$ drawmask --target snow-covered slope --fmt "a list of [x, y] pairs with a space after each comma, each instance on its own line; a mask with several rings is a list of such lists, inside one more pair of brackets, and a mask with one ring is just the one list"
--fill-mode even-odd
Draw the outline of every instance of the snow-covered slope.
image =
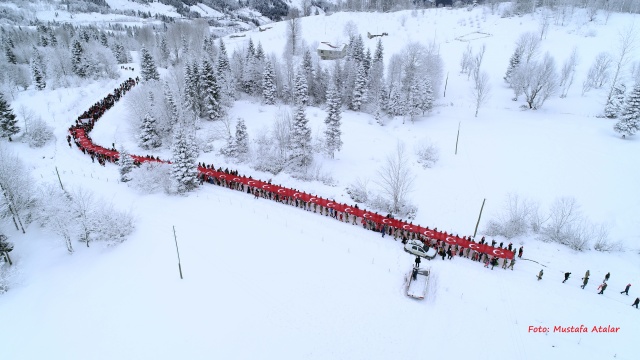
[[[100, 167], [76, 149], [69, 148], [63, 138], [70, 121], [118, 84], [122, 79], [77, 88], [19, 93], [11, 105], [18, 110], [21, 104], [41, 104], [33, 109], [56, 128], [57, 143], [36, 151], [14, 142], [11, 147], [25, 159], [37, 179], [54, 181], [56, 165], [66, 186], [83, 185], [135, 212], [139, 227], [130, 240], [115, 248], [79, 247], [72, 257], [55, 238], [32, 225], [24, 236], [3, 223], [3, 230], [17, 244], [12, 256], [21, 273], [18, 284], [0, 298], [0, 341], [3, 359], [211, 359], [364, 359], [455, 358], [493, 359], [500, 356], [521, 359], [635, 359], [639, 312], [629, 305], [640, 293], [640, 263], [636, 252], [605, 254], [595, 252], [579, 253], [526, 236], [514, 242], [526, 251], [513, 270], [489, 269], [464, 258], [426, 263], [433, 271], [428, 298], [419, 302], [404, 296], [403, 281], [414, 260], [392, 239], [316, 214], [208, 184], [187, 197], [143, 196], [117, 181], [115, 166]], [[403, 125], [399, 118], [380, 128], [369, 115], [346, 111], [343, 115], [344, 147], [335, 160], [323, 159], [324, 169], [331, 171], [339, 187], [302, 183], [281, 174], [272, 181], [349, 202], [342, 188], [357, 177], [371, 177], [399, 138], [409, 147], [427, 137], [441, 148], [441, 160], [434, 169], [424, 170], [415, 165], [417, 189], [411, 196], [420, 207], [415, 222], [464, 234], [472, 233], [482, 198], [488, 198], [481, 229], [502, 204], [506, 192], [516, 192], [547, 204], [558, 196], [575, 196], [589, 218], [614, 224], [612, 235], [634, 249], [638, 248], [639, 165], [637, 136], [623, 141], [612, 131], [612, 121], [594, 117], [601, 112], [603, 91], [592, 91], [582, 98], [579, 88], [592, 59], [601, 50], [613, 50], [617, 30], [635, 19], [628, 15], [612, 15], [607, 26], [600, 22], [586, 24], [576, 18], [566, 27], [552, 25], [543, 46], [562, 62], [576, 44], [581, 58], [576, 83], [566, 99], [553, 98], [539, 111], [521, 111], [501, 79], [515, 40], [521, 31], [538, 29], [536, 17], [503, 19], [480, 10], [440, 10], [421, 13], [343, 14], [302, 19], [303, 36], [307, 42], [344, 39], [344, 23], [354, 20], [362, 34], [388, 32], [383, 39], [386, 60], [410, 41], [438, 42], [449, 73], [448, 93], [431, 115]], [[488, 32], [493, 36], [471, 42], [474, 47], [487, 43], [484, 69], [491, 74], [493, 93], [490, 101], [474, 119], [466, 75], [458, 75], [460, 58], [466, 44], [454, 38], [476, 31]], [[124, 145], [137, 151], [127, 130], [127, 108], [121, 102], [102, 118], [92, 134], [95, 143]], [[277, 108], [244, 99], [233, 108], [231, 115], [244, 117], [252, 137], [267, 126]], [[281, 53], [284, 46], [284, 24], [276, 24], [269, 31], [249, 33], [254, 41], [261, 41], [267, 52]], [[203, 154], [200, 160], [264, 178], [244, 164], [231, 164], [212, 154]], [[310, 107], [307, 112], [315, 132], [321, 131], [325, 111]], [[180, 281], [172, 225], [176, 230], [184, 279]], [[607, 272], [611, 272], [608, 289], [600, 296], [595, 289]], [[554, 327], [586, 326], [588, 333], [564, 333]], [[587, 268], [593, 276], [586, 290], [578, 287]], [[458, 123], [462, 128], [458, 155], [453, 154]], [[592, 332], [594, 326], [621, 328], [615, 333]], [[243, 46], [248, 39], [228, 39], [230, 46]], [[630, 296], [618, 294], [631, 282]], [[563, 285], [563, 272], [572, 272], [571, 278]], [[532, 327], [549, 328], [547, 333], [533, 332]], [[545, 274], [540, 282], [535, 277], [542, 268]], [[121, 78], [136, 74], [125, 70]]]

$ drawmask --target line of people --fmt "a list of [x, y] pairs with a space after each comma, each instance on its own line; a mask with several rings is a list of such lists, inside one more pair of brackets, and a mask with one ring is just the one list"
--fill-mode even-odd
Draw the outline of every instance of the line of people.
[[[598, 286], [597, 290], [600, 292], [596, 293], [602, 295], [607, 288], [609, 283], [607, 283], [611, 275], [609, 271], [605, 276], [602, 283]], [[584, 289], [587, 285], [589, 281], [590, 277], [590, 272], [591, 271], [587, 270], [583, 278], [581, 278], [582, 282], [581, 288]], [[632, 284], [628, 283], [625, 287], [620, 293], [621, 294], [629, 295], [629, 290]], [[570, 272], [564, 272], [564, 279], [561, 283], [565, 283], [570, 277], [572, 273]], [[636, 299], [631, 306], [635, 306], [637, 309], [640, 302], [640, 298], [636, 298]], [[541, 279], [541, 275], [539, 276]], [[542, 275], [542, 269], [541, 273]]]

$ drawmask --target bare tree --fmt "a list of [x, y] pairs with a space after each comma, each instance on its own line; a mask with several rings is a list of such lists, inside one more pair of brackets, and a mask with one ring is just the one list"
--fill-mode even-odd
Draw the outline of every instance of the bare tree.
[[472, 92], [473, 98], [475, 102], [475, 117], [477, 117], [478, 113], [480, 107], [485, 104], [489, 97], [490, 90], [489, 79], [489, 75], [484, 71], [475, 76], [474, 87], [472, 88]]
[[25, 233], [26, 220], [29, 219], [35, 201], [34, 192], [30, 176], [21, 159], [15, 154], [11, 152], [4, 146], [0, 144], [0, 211], [0, 218], [11, 217], [17, 230], [20, 230]]
[[485, 51], [486, 51], [486, 46], [487, 45], [483, 44], [481, 49], [475, 55], [473, 58], [472, 63], [472, 70], [469, 74], [473, 76], [475, 82], [476, 82], [480, 72], [480, 67], [481, 67]]
[[62, 237], [66, 246], [67, 250], [70, 254], [74, 252], [72, 243], [72, 239], [77, 236], [79, 230], [72, 211], [71, 199], [69, 195], [58, 186], [51, 184], [45, 184], [40, 188], [39, 201], [37, 215], [37, 219], [41, 226]]
[[538, 54], [540, 50], [540, 45], [541, 41], [539, 37], [533, 32], [526, 32], [521, 35], [516, 44], [516, 48], [523, 48], [522, 56], [523, 62], [528, 63], [535, 58]]
[[298, 51], [298, 45], [300, 41], [301, 37], [301, 24], [299, 10], [293, 6], [289, 11], [286, 22], [287, 24], [287, 52], [293, 55], [297, 55]]
[[594, 88], [600, 88], [609, 80], [612, 60], [610, 55], [605, 52], [601, 52], [596, 58], [593, 63], [589, 70], [586, 78], [583, 83], [582, 94], [583, 95], [590, 90]]
[[574, 80], [575, 75], [575, 71], [578, 61], [577, 47], [574, 48], [569, 58], [565, 61], [561, 70], [559, 85], [561, 89], [561, 93], [560, 97], [564, 99], [567, 95], [568, 91], [572, 84]]
[[388, 156], [384, 165], [378, 172], [379, 178], [375, 181], [380, 187], [383, 192], [391, 203], [393, 211], [397, 213], [400, 209], [401, 205], [405, 203], [406, 197], [413, 189], [413, 183], [416, 176], [412, 173], [410, 164], [406, 152], [404, 143], [398, 141], [396, 147], [395, 153]]
[[618, 37], [617, 60], [615, 67], [615, 70], [611, 84], [610, 90], [607, 99], [607, 103], [610, 100], [614, 90], [615, 85], [617, 84], [621, 69], [627, 64], [630, 59], [630, 55], [635, 51], [637, 44], [637, 36], [635, 26], [631, 25], [618, 33]]
[[558, 78], [554, 59], [547, 53], [541, 62], [534, 61], [520, 66], [518, 72], [522, 72], [522, 90], [525, 96], [530, 109], [539, 109], [549, 97], [556, 92], [558, 83]]

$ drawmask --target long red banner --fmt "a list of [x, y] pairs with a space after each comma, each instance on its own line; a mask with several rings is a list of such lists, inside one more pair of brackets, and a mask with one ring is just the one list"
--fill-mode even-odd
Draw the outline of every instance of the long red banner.
[[[376, 213], [340, 203], [301, 191], [284, 187], [248, 177], [242, 176], [236, 176], [199, 166], [198, 171], [200, 176], [204, 175], [228, 182], [240, 183], [250, 187], [257, 188], [276, 194], [314, 204], [369, 220], [379, 225], [385, 225], [423, 235], [432, 240], [441, 241], [450, 245], [457, 245], [463, 248], [467, 248], [501, 258], [512, 259], [515, 253], [507, 249], [493, 247], [486, 244], [480, 244], [468, 239], [424, 227], [400, 220], [386, 217]], [[82, 126], [72, 126], [70, 132], [79, 146], [92, 153], [99, 154], [114, 161], [119, 157], [119, 153], [112, 149], [108, 149], [94, 144]], [[132, 155], [133, 159], [140, 163], [152, 161], [157, 162], [170, 163], [166, 161], [153, 158]], [[99, 113], [98, 118], [103, 114]]]

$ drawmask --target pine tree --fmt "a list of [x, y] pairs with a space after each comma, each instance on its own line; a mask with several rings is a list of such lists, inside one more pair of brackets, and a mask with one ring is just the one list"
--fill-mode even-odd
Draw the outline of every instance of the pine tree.
[[31, 64], [31, 68], [32, 76], [35, 88], [38, 90], [44, 90], [46, 87], [46, 82], [44, 76], [38, 67], [35, 61], [34, 60]]
[[172, 148], [172, 153], [171, 176], [176, 185], [176, 191], [181, 194], [194, 189], [198, 186], [198, 180], [197, 163], [198, 153], [194, 136], [190, 134], [182, 126], [178, 126], [175, 130]]
[[21, 130], [17, 124], [18, 121], [10, 106], [1, 93], [0, 94], [0, 137], [7, 137], [9, 141], [13, 141], [11, 137], [19, 132]]
[[308, 90], [306, 78], [306, 75], [303, 68], [299, 68], [295, 81], [295, 88], [294, 97], [296, 105], [299, 105], [303, 107], [308, 104]]
[[379, 38], [377, 44], [373, 59], [373, 62], [383, 62], [383, 51], [384, 49], [382, 43], [381, 38]]
[[614, 87], [612, 96], [607, 103], [604, 110], [606, 118], [617, 118], [624, 105], [625, 96], [626, 88], [624, 84], [619, 84]]
[[423, 116], [426, 112], [430, 112], [433, 108], [434, 97], [433, 92], [433, 88], [429, 79], [427, 79], [419, 85], [420, 96], [419, 99], [418, 107], [422, 112]]
[[231, 68], [229, 62], [228, 56], [225, 45], [222, 39], [220, 39], [218, 57], [217, 70], [220, 74], [227, 71], [231, 71]]
[[619, 115], [619, 121], [614, 126], [614, 130], [619, 133], [630, 136], [633, 135], [640, 130], [640, 82], [638, 82], [627, 97], [623, 108]]
[[294, 121], [291, 135], [292, 161], [301, 167], [305, 167], [311, 163], [311, 132], [305, 112], [305, 106], [301, 101], [297, 105], [296, 115]]
[[262, 61], [265, 59], [265, 55], [261, 42], [258, 42], [257, 48], [256, 49], [255, 58], [260, 61]]
[[120, 181], [127, 182], [131, 180], [131, 174], [130, 174], [133, 169], [134, 165], [133, 159], [129, 153], [123, 148], [120, 148], [119, 155], [118, 164], [120, 176]]
[[107, 47], [108, 47], [108, 39], [105, 32], [101, 32], [100, 38], [100, 42], [102, 46]]
[[235, 144], [236, 158], [243, 160], [245, 159], [249, 151], [249, 140], [247, 130], [244, 119], [239, 118], [236, 126], [235, 139]]
[[515, 70], [518, 68], [521, 61], [521, 58], [523, 54], [523, 49], [519, 47], [518, 47], [511, 56], [508, 68], [504, 77], [504, 79], [507, 83], [511, 84], [511, 78]]
[[49, 44], [53, 47], [56, 47], [58, 44], [57, 39], [54, 32], [52, 28], [49, 27], [48, 29], [49, 35], [49, 41], [48, 39]]
[[389, 100], [387, 106], [388, 112], [393, 116], [403, 116], [405, 113], [405, 106], [404, 102], [402, 98], [401, 89], [400, 85], [398, 83], [394, 83], [390, 90]]
[[271, 105], [275, 104], [276, 99], [276, 95], [277, 89], [275, 83], [275, 73], [272, 65], [270, 61], [267, 61], [263, 72], [262, 83], [262, 94], [265, 104]]
[[220, 91], [212, 64], [208, 60], [204, 60], [201, 73], [202, 89], [204, 92], [204, 110], [206, 117], [210, 120], [218, 120], [222, 118], [224, 114], [220, 99]]
[[145, 149], [150, 149], [159, 147], [161, 144], [161, 140], [158, 134], [157, 127], [157, 123], [154, 117], [147, 111], [144, 118], [140, 129], [139, 142], [141, 147]]
[[246, 56], [247, 59], [256, 57], [255, 56], [255, 48], [253, 42], [251, 38], [249, 38], [249, 41]]
[[201, 105], [203, 97], [201, 92], [200, 77], [200, 72], [197, 63], [192, 62], [185, 64], [185, 71], [184, 82], [185, 80], [184, 93], [185, 98], [184, 100], [187, 108], [193, 111], [193, 113], [199, 116], [202, 110], [200, 105]]
[[325, 146], [327, 151], [331, 158], [334, 158], [335, 151], [339, 151], [342, 145], [341, 136], [341, 104], [340, 97], [336, 90], [335, 85], [331, 84], [328, 89], [326, 97], [327, 99], [327, 117], [325, 120], [326, 127], [325, 134]]
[[77, 75], [81, 77], [86, 77], [87, 73], [86, 64], [84, 60], [84, 50], [80, 42], [76, 39], [73, 43], [72, 48], [72, 60], [71, 58], [72, 66], [72, 71]]
[[143, 46], [140, 51], [141, 65], [141, 76], [144, 81], [155, 80], [159, 80], [159, 74], [154, 60], [152, 56], [147, 49]]
[[355, 84], [350, 108], [355, 111], [359, 111], [362, 105], [366, 100], [366, 92], [367, 86], [366, 79], [366, 75], [363, 64], [359, 63], [358, 66]]
[[368, 74], [372, 63], [372, 56], [369, 48], [367, 48], [362, 64], [363, 64], [365, 72], [365, 74]]
[[164, 94], [166, 103], [168, 107], [169, 113], [169, 124], [172, 129], [179, 121], [179, 111], [171, 90], [169, 87], [168, 83], [164, 83]]

